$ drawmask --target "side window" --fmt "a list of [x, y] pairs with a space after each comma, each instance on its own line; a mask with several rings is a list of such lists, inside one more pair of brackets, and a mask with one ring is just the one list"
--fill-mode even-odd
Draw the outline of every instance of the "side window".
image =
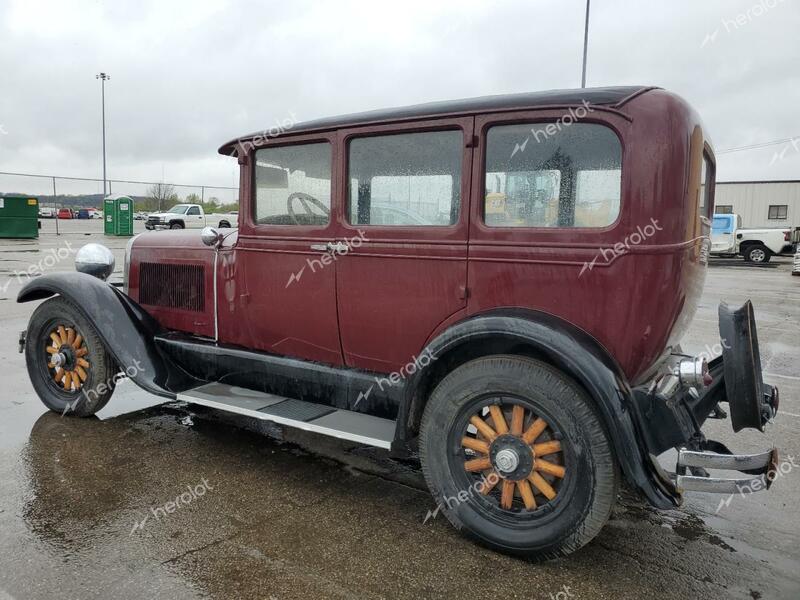
[[733, 205], [717, 205], [714, 210], [715, 214], [733, 214]]
[[187, 215], [192, 215], [196, 216], [200, 215], [200, 211], [199, 207], [190, 207], [187, 212]]
[[484, 222], [491, 227], [605, 227], [615, 222], [620, 212], [622, 147], [614, 131], [601, 125], [582, 123], [567, 125], [530, 123], [490, 127], [488, 131], [485, 172]]
[[[715, 185], [713, 173], [714, 173], [709, 156], [704, 152], [703, 157], [700, 182], [700, 194], [699, 211], [700, 215], [707, 216], [711, 197]], [[724, 211], [716, 210], [714, 212], [722, 213]]]
[[768, 205], [768, 220], [786, 220], [788, 215], [788, 205]]
[[348, 222], [355, 225], [408, 226], [446, 226], [457, 223], [461, 201], [461, 168], [463, 157], [463, 136], [461, 131], [438, 131], [359, 138], [351, 140], [348, 149]]
[[254, 217], [256, 224], [321, 226], [328, 224], [330, 219], [331, 193], [331, 145], [327, 142], [313, 143], [260, 149], [256, 151], [255, 178]]

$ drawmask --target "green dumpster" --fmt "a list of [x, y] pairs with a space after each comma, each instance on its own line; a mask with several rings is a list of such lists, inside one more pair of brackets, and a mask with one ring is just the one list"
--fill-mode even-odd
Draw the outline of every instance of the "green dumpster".
[[0, 198], [0, 238], [38, 238], [39, 233], [38, 208], [38, 200], [29, 196], [5, 196]]
[[116, 236], [133, 236], [133, 224], [134, 204], [132, 199], [128, 196], [115, 195], [104, 198], [104, 231], [105, 235]]

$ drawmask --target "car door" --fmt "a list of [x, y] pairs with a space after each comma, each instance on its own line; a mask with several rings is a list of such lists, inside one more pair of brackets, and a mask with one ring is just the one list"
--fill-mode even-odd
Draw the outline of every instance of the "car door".
[[192, 206], [188, 208], [186, 215], [186, 228], [201, 228], [205, 226], [205, 218], [199, 206]]
[[414, 362], [430, 337], [447, 322], [457, 318], [466, 308], [467, 247], [469, 180], [473, 117], [456, 119], [443, 119], [399, 125], [362, 127], [341, 131], [340, 144], [344, 166], [339, 188], [343, 204], [336, 237], [336, 255], [338, 313], [343, 354], [347, 365], [387, 373], [397, 371]]
[[267, 352], [335, 365], [342, 364], [336, 308], [336, 273], [328, 252], [327, 242], [334, 237], [336, 223], [332, 215], [332, 192], [334, 188], [335, 136], [294, 136], [291, 141], [271, 140], [253, 152], [241, 174], [242, 178], [238, 240], [231, 251], [223, 253], [220, 266], [219, 315], [221, 342]]
[[736, 248], [735, 215], [726, 215], [718, 214], [713, 217], [711, 235], [711, 253], [736, 253]]

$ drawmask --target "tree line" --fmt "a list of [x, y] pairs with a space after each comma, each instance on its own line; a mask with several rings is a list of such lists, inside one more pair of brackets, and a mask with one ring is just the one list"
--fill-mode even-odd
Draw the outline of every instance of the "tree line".
[[145, 212], [161, 212], [166, 211], [177, 204], [197, 204], [203, 207], [204, 212], [208, 213], [238, 211], [239, 207], [238, 202], [228, 203], [223, 203], [216, 197], [212, 196], [205, 200], [195, 193], [188, 194], [185, 198], [181, 199], [175, 191], [175, 187], [170, 184], [159, 183], [150, 186], [146, 197], [139, 202], [135, 202], [135, 210]]

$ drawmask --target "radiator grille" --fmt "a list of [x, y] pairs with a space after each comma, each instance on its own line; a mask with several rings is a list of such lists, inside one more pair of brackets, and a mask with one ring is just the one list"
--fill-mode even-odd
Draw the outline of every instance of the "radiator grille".
[[139, 269], [139, 303], [146, 305], [157, 306], [201, 312], [205, 311], [205, 275], [203, 265], [170, 264], [142, 262]]

